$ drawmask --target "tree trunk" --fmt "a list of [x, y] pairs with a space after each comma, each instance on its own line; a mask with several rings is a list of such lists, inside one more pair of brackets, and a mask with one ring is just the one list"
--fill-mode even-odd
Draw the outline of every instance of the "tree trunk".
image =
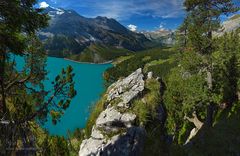
[[4, 49], [0, 49], [0, 88], [1, 92], [0, 103], [2, 107], [2, 112], [4, 116], [6, 112], [6, 103], [5, 98], [6, 100], [4, 87], [5, 75], [5, 65], [6, 55]]
[[[212, 127], [213, 120], [214, 110], [214, 104], [212, 103], [210, 103], [207, 108], [206, 124], [207, 126]], [[213, 84], [212, 69], [213, 71], [212, 62], [210, 58], [210, 63], [209, 63], [210, 65], [207, 69], [207, 80], [208, 88], [209, 92], [212, 92], [213, 88]]]
[[187, 46], [187, 29], [185, 29], [184, 32], [184, 48], [188, 47]]
[[206, 121], [205, 121], [207, 126], [210, 127], [212, 127], [213, 122], [214, 108], [214, 104], [211, 103], [207, 108], [207, 112]]
[[197, 129], [200, 129], [201, 128], [203, 124], [198, 118], [196, 112], [193, 112], [192, 117], [190, 118], [186, 116], [183, 118], [185, 119], [189, 120], [188, 121], [193, 123]]
[[208, 89], [211, 91], [213, 87], [213, 80], [211, 70], [210, 72], [208, 68], [207, 71], [207, 79]]
[[[5, 65], [6, 57], [6, 53], [5, 49], [1, 47], [0, 50], [0, 113], [0, 119], [6, 120], [7, 116], [7, 115], [6, 98], [4, 86], [5, 78]], [[3, 143], [2, 141], [3, 146], [3, 150], [2, 152], [4, 155], [8, 152], [6, 151], [8, 140], [8, 131], [6, 125], [2, 124], [3, 125], [0, 125], [2, 129], [1, 136], [2, 139], [3, 137]]]
[[193, 112], [192, 117], [193, 118], [190, 118], [185, 115], [184, 119], [188, 119], [187, 120], [195, 125], [195, 128], [192, 129], [190, 134], [187, 139], [184, 145], [188, 144], [193, 137], [197, 135], [198, 131], [202, 128], [203, 124], [198, 118], [196, 112]]

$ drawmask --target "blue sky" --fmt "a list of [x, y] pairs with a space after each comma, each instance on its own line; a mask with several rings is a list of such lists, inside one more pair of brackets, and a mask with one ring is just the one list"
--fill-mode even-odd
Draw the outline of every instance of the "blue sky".
[[[55, 7], [60, 7], [66, 9], [72, 9], [76, 11], [81, 15], [87, 17], [105, 16], [111, 18], [118, 20], [122, 24], [127, 27], [130, 25], [133, 30], [136, 29], [139, 31], [145, 30], [149, 31], [159, 29], [175, 29], [182, 23], [184, 16], [183, 4], [183, 0], [44, 0], [38, 2], [45, 2], [41, 4], [46, 4]], [[235, 1], [239, 4], [239, 0]]]

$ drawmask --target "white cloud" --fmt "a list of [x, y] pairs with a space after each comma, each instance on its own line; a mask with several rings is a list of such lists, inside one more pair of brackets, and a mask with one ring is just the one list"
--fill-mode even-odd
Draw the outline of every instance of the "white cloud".
[[76, 9], [89, 10], [86, 12], [83, 11], [82, 15], [89, 17], [103, 16], [116, 19], [120, 21], [128, 20], [129, 19], [135, 15], [144, 16], [147, 18], [150, 16], [154, 18], [174, 18], [183, 17], [185, 13], [184, 10], [183, 4], [184, 0], [103, 0], [67, 0], [51, 0], [51, 2], [53, 1], [57, 1], [58, 6], [60, 6], [63, 8], [69, 8]]
[[49, 4], [44, 1], [39, 3], [40, 8], [45, 8], [49, 7]]
[[166, 30], [165, 27], [166, 23], [165, 22], [161, 22], [159, 26], [160, 31], [162, 31]]
[[162, 29], [164, 29], [164, 25], [162, 24], [160, 24], [159, 28]]
[[130, 30], [135, 32], [137, 30], [137, 26], [132, 24], [128, 25], [128, 27]]

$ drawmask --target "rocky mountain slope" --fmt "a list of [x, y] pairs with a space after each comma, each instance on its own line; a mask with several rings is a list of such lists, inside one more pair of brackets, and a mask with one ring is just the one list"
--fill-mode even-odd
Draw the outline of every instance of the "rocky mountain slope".
[[41, 30], [39, 33], [40, 38], [45, 42], [45, 47], [48, 52], [49, 56], [67, 57], [73, 55], [79, 54], [85, 49], [91, 45], [100, 45], [108, 47], [114, 48], [121, 49], [127, 49], [133, 51], [140, 50], [144, 48], [144, 42], [148, 41], [144, 35], [135, 33], [129, 30], [123, 26], [114, 19], [110, 19], [105, 17], [87, 18], [80, 15], [76, 12], [72, 10], [67, 10], [56, 8], [51, 7], [47, 7], [45, 11], [51, 18], [49, 25], [46, 29]]
[[163, 45], [173, 45], [175, 42], [175, 35], [174, 31], [170, 30], [161, 29], [154, 31], [152, 31], [140, 32], [145, 35], [150, 41], [162, 44]]
[[[171, 30], [163, 29], [158, 29], [160, 30], [152, 31], [145, 31], [140, 33], [143, 34], [144, 34], [146, 38], [153, 42], [162, 44], [163, 45], [173, 45], [175, 42], [175, 32]], [[220, 36], [224, 34], [226, 32], [230, 32], [235, 30], [239, 28], [240, 28], [240, 16], [239, 14], [235, 14], [237, 15], [234, 15], [230, 18], [224, 22], [222, 24], [222, 29], [215, 33], [215, 35]]]
[[[92, 127], [90, 138], [83, 140], [80, 146], [79, 156], [100, 155], [121, 156], [125, 156], [138, 155], [143, 152], [143, 147], [146, 135], [146, 131], [144, 127], [144, 122], [140, 120], [139, 109], [137, 111], [133, 108], [139, 107], [141, 104], [135, 101], [141, 100], [144, 107], [147, 107], [148, 99], [145, 95], [144, 91], [148, 90], [147, 87], [151, 81], [157, 82], [157, 80], [153, 79], [151, 71], [147, 76], [147, 79], [144, 79], [144, 75], [141, 68], [140, 68], [127, 77], [118, 81], [110, 86], [107, 91], [104, 98], [104, 104], [105, 108], [103, 110], [96, 119], [95, 123]], [[156, 103], [157, 106], [160, 103]], [[146, 110], [148, 108], [143, 108]]]
[[229, 32], [235, 30], [240, 27], [240, 14], [238, 14], [233, 16], [230, 18], [230, 19], [224, 22], [223, 23], [224, 30], [225, 32]]
[[225, 33], [226, 33], [236, 30], [240, 28], [240, 14], [237, 14], [233, 16], [224, 22], [222, 24], [222, 29], [221, 29], [217, 32], [216, 33], [217, 36], [221, 36]]

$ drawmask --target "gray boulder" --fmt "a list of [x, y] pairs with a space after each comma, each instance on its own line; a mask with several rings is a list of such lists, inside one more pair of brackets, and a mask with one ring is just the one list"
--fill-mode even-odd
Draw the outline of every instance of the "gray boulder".
[[104, 146], [106, 142], [106, 140], [102, 139], [95, 139], [91, 137], [89, 139], [83, 140], [80, 146], [79, 156], [100, 156], [100, 153], [104, 147]]
[[110, 101], [118, 97], [121, 97], [121, 94], [127, 91], [128, 90], [136, 90], [142, 91], [144, 88], [144, 82], [143, 78], [142, 69], [140, 68], [133, 73], [124, 79], [122, 80], [117, 81], [117, 82], [112, 84], [109, 88], [110, 88], [110, 90], [108, 94], [108, 101]]
[[153, 72], [148, 72], [147, 77], [147, 79], [152, 79], [153, 77]]
[[113, 136], [110, 140], [104, 139], [100, 140], [98, 139], [90, 138], [86, 140], [83, 140], [83, 141], [80, 147], [79, 156], [139, 156], [142, 150], [146, 134], [145, 130], [143, 128], [139, 127], [132, 127], [128, 129], [126, 133]]
[[[139, 69], [124, 79], [118, 81], [109, 87], [107, 94], [107, 108], [101, 112], [97, 119], [95, 124], [92, 129], [91, 137], [83, 141], [80, 146], [79, 156], [137, 156], [141, 151], [144, 140], [145, 135], [145, 131], [143, 128], [134, 126], [135, 121], [137, 116], [129, 111], [130, 103], [133, 99], [139, 96], [144, 89], [144, 83], [142, 69]], [[110, 102], [117, 99], [118, 97], [120, 102], [115, 105]], [[124, 108], [124, 109], [119, 110], [119, 107]]]
[[140, 67], [139, 69], [124, 79], [122, 80], [120, 80], [110, 86], [110, 87], [107, 100], [110, 101], [114, 100], [115, 98], [119, 98], [121, 101], [118, 106], [120, 107], [124, 107], [128, 108], [130, 104], [128, 103], [132, 100], [141, 92], [144, 90], [144, 82], [143, 78], [144, 76]]
[[140, 127], [133, 127], [129, 129], [128, 129], [127, 133], [126, 133], [122, 135], [117, 135], [113, 137], [112, 138], [105, 146], [101, 152], [100, 156], [139, 156], [141, 153], [145, 138], [146, 133], [144, 129]]

